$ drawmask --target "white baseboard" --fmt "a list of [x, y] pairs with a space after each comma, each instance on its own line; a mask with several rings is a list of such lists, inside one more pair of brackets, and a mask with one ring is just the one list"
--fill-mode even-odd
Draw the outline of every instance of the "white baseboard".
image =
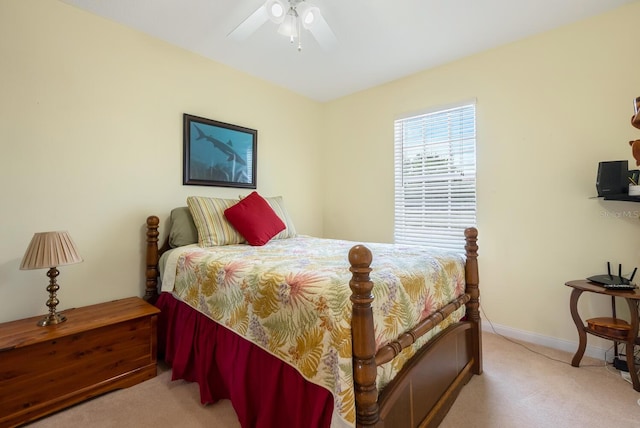
[[[482, 330], [485, 331], [498, 334], [513, 339], [543, 346], [575, 354], [578, 347], [578, 341], [570, 341], [542, 335], [497, 324], [488, 322], [483, 316], [482, 321]], [[605, 360], [608, 349], [592, 346], [587, 343], [585, 352], [585, 356], [591, 357], [596, 359]], [[607, 356], [612, 357], [611, 353]]]

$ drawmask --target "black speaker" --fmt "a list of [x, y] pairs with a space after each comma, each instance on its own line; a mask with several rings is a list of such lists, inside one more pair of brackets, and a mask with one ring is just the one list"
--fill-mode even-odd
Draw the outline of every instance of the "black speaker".
[[599, 163], [596, 185], [598, 196], [602, 196], [624, 194], [628, 192], [628, 160], [622, 161], [608, 161]]

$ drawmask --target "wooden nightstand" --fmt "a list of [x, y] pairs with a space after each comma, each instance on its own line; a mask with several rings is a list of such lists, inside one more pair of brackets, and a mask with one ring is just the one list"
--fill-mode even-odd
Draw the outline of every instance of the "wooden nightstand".
[[158, 309], [139, 298], [135, 297], [64, 311], [68, 321], [61, 324], [44, 327], [35, 325], [41, 316], [0, 324], [0, 427], [11, 427], [19, 425], [108, 391], [131, 386], [156, 376], [157, 319]]

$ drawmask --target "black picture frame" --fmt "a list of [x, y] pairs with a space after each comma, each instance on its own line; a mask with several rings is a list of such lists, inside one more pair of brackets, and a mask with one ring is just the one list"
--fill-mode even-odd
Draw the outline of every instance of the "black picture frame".
[[209, 186], [230, 187], [256, 189], [257, 165], [257, 130], [191, 115], [184, 113], [183, 118], [183, 184]]

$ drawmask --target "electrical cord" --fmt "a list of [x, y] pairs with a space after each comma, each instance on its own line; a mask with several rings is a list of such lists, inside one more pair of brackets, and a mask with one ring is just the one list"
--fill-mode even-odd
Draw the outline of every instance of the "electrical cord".
[[[486, 314], [482, 306], [480, 306], [480, 310], [482, 314], [489, 324], [493, 333], [507, 341], [520, 346], [525, 349], [533, 353], [553, 361], [559, 362], [564, 364], [571, 365], [571, 364], [563, 360], [557, 359], [538, 351], [536, 351], [525, 345], [521, 343], [503, 335], [497, 332], [493, 324], [489, 318]], [[609, 350], [614, 349], [612, 345], [605, 353], [604, 366], [607, 371], [608, 372], [615, 375], [617, 378], [619, 370], [612, 371], [611, 368], [613, 366], [608, 363], [606, 358], [606, 354]], [[590, 365], [584, 365], [581, 367], [602, 367], [602, 365], [597, 365], [594, 364]], [[626, 382], [632, 383], [630, 377], [627, 378], [623, 376], [622, 377]], [[640, 354], [640, 350], [635, 352], [634, 357], [636, 357]], [[638, 399], [637, 403], [640, 407], [640, 399]]]
[[[619, 374], [619, 371], [605, 360], [605, 367], [607, 371], [608, 372], [616, 376], [620, 375]], [[624, 376], [621, 377], [626, 380], [624, 377]], [[613, 371], [612, 368], [612, 366], [613, 367]], [[630, 382], [630, 379], [629, 380]]]
[[[521, 343], [503, 335], [497, 332], [491, 321], [485, 312], [482, 306], [480, 306], [481, 313], [489, 323], [493, 333], [510, 342], [520, 346], [525, 349], [533, 353], [553, 361], [559, 362], [564, 364], [571, 365], [569, 362], [552, 357], [541, 352], [535, 350]], [[590, 364], [586, 364], [581, 367], [602, 367], [602, 365]], [[608, 367], [607, 366], [606, 358], [604, 362], [604, 368]]]

